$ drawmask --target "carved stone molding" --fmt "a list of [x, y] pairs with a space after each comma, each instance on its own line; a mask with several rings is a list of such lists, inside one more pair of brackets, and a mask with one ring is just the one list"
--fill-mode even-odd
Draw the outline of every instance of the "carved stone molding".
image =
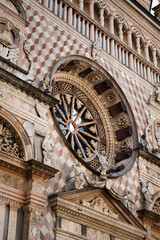
[[[140, 228], [136, 228], [135, 226], [129, 224], [124, 221], [121, 221], [121, 217], [117, 218], [116, 214], [109, 214], [113, 211], [109, 212], [108, 210], [106, 214], [105, 212], [106, 206], [104, 207], [105, 209], [103, 210], [103, 200], [101, 202], [101, 197], [99, 198], [94, 198], [92, 195], [92, 200], [88, 202], [88, 199], [86, 202], [84, 196], [88, 197], [88, 194], [84, 194], [82, 191], [81, 194], [76, 197], [75, 192], [74, 190], [73, 192], [73, 196], [70, 194], [71, 199], [67, 198], [67, 196], [60, 196], [64, 194], [61, 194], [56, 196], [50, 197], [50, 203], [52, 208], [56, 215], [62, 218], [62, 220], [65, 219], [68, 221], [77, 222], [75, 223], [86, 225], [88, 230], [88, 228], [97, 229], [101, 229], [102, 232], [107, 233], [109, 232], [116, 233], [112, 235], [119, 236], [120, 239], [125, 237], [127, 239], [137, 240], [140, 239], [142, 240], [145, 235], [145, 232], [142, 226]], [[97, 211], [97, 208], [95, 210], [94, 208], [95, 204], [97, 206], [97, 200], [101, 205], [102, 206], [98, 207], [100, 211]], [[76, 203], [81, 195], [82, 203], [80, 204]], [[58, 230], [64, 231], [64, 229], [60, 229]]]
[[[0, 73], [1, 81], [7, 82], [8, 83], [12, 85], [16, 88], [19, 89], [24, 92], [29, 96], [31, 96], [35, 99], [37, 99], [45, 104], [49, 104], [48, 105], [53, 107], [57, 102], [58, 101], [54, 98], [44, 93], [40, 90], [31, 85], [24, 81], [22, 80], [26, 78], [25, 75], [23, 77], [23, 74], [26, 74], [28, 73], [17, 67], [15, 69], [15, 65], [13, 69], [6, 65], [5, 68], [7, 70], [1, 69], [0, 68]], [[0, 61], [0, 67], [1, 65], [1, 59]], [[14, 69], [14, 72], [11, 71]], [[22, 77], [21, 75], [22, 73]]]
[[7, 205], [11, 206], [10, 207], [11, 209], [12, 207], [12, 209], [17, 211], [22, 205], [20, 202], [9, 199], [4, 197], [0, 197], [0, 204]]
[[[105, 174], [113, 176], [117, 176], [120, 172], [124, 172], [125, 168], [136, 153], [132, 150], [135, 143], [133, 141], [133, 133], [132, 128], [130, 125], [130, 120], [129, 115], [126, 111], [126, 107], [124, 106], [114, 88], [113, 89], [114, 96], [108, 96], [110, 100], [106, 101], [106, 94], [111, 94], [111, 87], [109, 81], [104, 81], [95, 85], [95, 83], [89, 79], [98, 74], [103, 81], [104, 77], [98, 70], [94, 70], [89, 66], [84, 64], [85, 68], [82, 72], [78, 73], [79, 76], [75, 75], [75, 69], [73, 61], [61, 65], [54, 76], [53, 95], [59, 102], [53, 110], [53, 116], [58, 130], [62, 138], [69, 149], [77, 159], [86, 165], [90, 170], [100, 174], [100, 163], [96, 155], [104, 150], [109, 167]], [[75, 111], [82, 115], [82, 121], [80, 125], [87, 124], [83, 138], [83, 141], [87, 136], [90, 146], [85, 147], [85, 144], [81, 144], [81, 137], [83, 128], [79, 134], [79, 123], [76, 123], [71, 117], [70, 113], [65, 107], [67, 103], [71, 107], [74, 107]], [[78, 143], [76, 149], [75, 147], [74, 138], [77, 133], [78, 135]], [[88, 125], [92, 123], [95, 119], [95, 126], [92, 126], [87, 129]], [[90, 140], [92, 135], [94, 135], [94, 139]], [[116, 102], [111, 100], [116, 97]], [[112, 132], [116, 131], [116, 138], [114, 133]], [[113, 147], [117, 144], [117, 148]], [[115, 157], [115, 161], [112, 161]]]
[[35, 160], [30, 160], [26, 162], [22, 161], [21, 160], [8, 155], [9, 154], [7, 154], [0, 152], [0, 166], [7, 171], [11, 171], [18, 174], [22, 176], [36, 176], [42, 179], [48, 179], [55, 176], [54, 175], [59, 171], [57, 169], [53, 168]]
[[89, 201], [82, 200], [82, 203], [81, 204], [85, 206], [89, 207], [95, 210], [103, 213], [109, 216], [113, 216], [111, 217], [118, 219], [118, 214], [115, 213], [110, 209], [109, 208], [102, 197], [98, 197], [94, 199], [88, 202]]

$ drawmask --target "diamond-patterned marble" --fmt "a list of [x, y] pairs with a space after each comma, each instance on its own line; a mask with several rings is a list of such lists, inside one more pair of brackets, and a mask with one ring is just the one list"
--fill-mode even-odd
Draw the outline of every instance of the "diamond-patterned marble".
[[[27, 15], [30, 22], [29, 26], [26, 29], [27, 39], [31, 45], [31, 55], [34, 63], [36, 79], [35, 80], [38, 86], [41, 86], [44, 77], [48, 75], [54, 63], [60, 58], [68, 55], [77, 54], [91, 58], [89, 48], [70, 35], [50, 20], [43, 16], [24, 2], [23, 5], [26, 10]], [[146, 102], [149, 96], [149, 92], [144, 87], [128, 76], [119, 69], [118, 69], [106, 59], [100, 58], [99, 64], [112, 76], [119, 85], [129, 102], [133, 112], [137, 126], [139, 137], [144, 133], [144, 129], [147, 124], [146, 120], [149, 114]], [[51, 115], [50, 117], [50, 132], [49, 136], [52, 141], [54, 153], [51, 161], [51, 165], [59, 170], [54, 179], [48, 180], [45, 185], [47, 195], [51, 194], [58, 191], [66, 191], [72, 186], [73, 176], [74, 176], [73, 167], [74, 160], [57, 133]], [[141, 198], [139, 191], [139, 183], [137, 163], [135, 163], [131, 171], [125, 175], [114, 180], [114, 189], [123, 196], [126, 195], [126, 189], [132, 189], [131, 193], [136, 205], [136, 208], [139, 209], [141, 204], [140, 200]], [[44, 224], [41, 229], [41, 239], [54, 239], [53, 228], [53, 217], [48, 209], [45, 215]]]

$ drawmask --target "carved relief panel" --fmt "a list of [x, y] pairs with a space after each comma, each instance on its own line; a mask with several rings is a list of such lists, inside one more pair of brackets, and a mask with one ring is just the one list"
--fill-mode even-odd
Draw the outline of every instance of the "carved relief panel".
[[[83, 162], [87, 167], [98, 174], [103, 171], [103, 175], [118, 176], [125, 172], [125, 168], [131, 166], [134, 161], [136, 155], [133, 150], [133, 145], [137, 145], [133, 141], [136, 137], [136, 131], [132, 131], [131, 117], [127, 105], [123, 103], [122, 98], [117, 90], [112, 85], [110, 77], [107, 78], [99, 69], [93, 68], [87, 63], [82, 61], [74, 60], [60, 65], [57, 71], [54, 75], [54, 84], [52, 90], [52, 96], [56, 98], [59, 102], [53, 110], [53, 114], [58, 130], [69, 149], [79, 161]], [[101, 160], [103, 157], [104, 163]]]
[[[23, 51], [23, 47], [25, 40], [25, 28], [27, 24], [25, 11], [24, 10], [20, 2], [18, 1], [8, 0], [4, 0], [0, 2], [0, 52], [0, 56], [1, 56], [10, 62], [19, 66], [22, 67], [23, 63], [22, 59], [24, 58], [25, 64], [28, 68], [30, 67], [30, 63], [28, 60], [24, 50]], [[30, 69], [26, 69], [24, 70], [28, 70]]]
[[23, 159], [24, 157], [24, 151], [22, 143], [18, 135], [15, 131], [13, 127], [1, 117], [0, 118], [0, 151], [2, 151], [7, 153], [15, 157]]

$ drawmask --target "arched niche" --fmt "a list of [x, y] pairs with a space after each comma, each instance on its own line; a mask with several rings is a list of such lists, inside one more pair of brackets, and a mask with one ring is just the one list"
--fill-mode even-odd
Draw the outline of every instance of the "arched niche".
[[0, 142], [1, 140], [0, 147], [0, 151], [7, 153], [12, 156], [15, 157], [19, 158], [26, 161], [30, 160], [34, 158], [33, 153], [33, 151], [30, 139], [25, 130], [21, 124], [14, 115], [9, 112], [9, 111], [2, 107], [0, 107]]
[[108, 167], [106, 173], [107, 176], [112, 177], [117, 177], [122, 175], [131, 169], [135, 161], [137, 155], [138, 137], [136, 125], [131, 108], [122, 90], [116, 82], [108, 73], [105, 69], [92, 60], [82, 56], [72, 55], [58, 60], [53, 67], [50, 73], [50, 77], [53, 86], [51, 95], [60, 101], [53, 110], [53, 117], [58, 130], [63, 140], [73, 155], [87, 167], [98, 175], [100, 171], [100, 164], [98, 154], [105, 154]]

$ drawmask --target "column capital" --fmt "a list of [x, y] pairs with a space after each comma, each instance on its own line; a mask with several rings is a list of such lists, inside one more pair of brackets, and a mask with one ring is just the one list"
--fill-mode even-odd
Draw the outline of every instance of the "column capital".
[[149, 43], [143, 43], [143, 45], [146, 49], [147, 48], [149, 47]]
[[127, 29], [126, 32], [132, 34], [133, 33], [132, 29]]
[[9, 205], [10, 206], [10, 210], [17, 212], [18, 210], [21, 206], [18, 202], [13, 202], [11, 201]]
[[114, 19], [116, 17], [112, 14], [110, 14], [109, 16], [108, 14], [108, 19]]

